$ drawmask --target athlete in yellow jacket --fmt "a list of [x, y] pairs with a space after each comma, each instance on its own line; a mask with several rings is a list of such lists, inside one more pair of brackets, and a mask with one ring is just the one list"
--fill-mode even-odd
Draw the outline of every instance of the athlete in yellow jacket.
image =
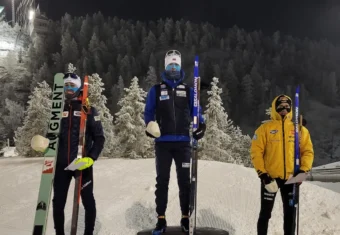
[[[268, 224], [274, 204], [276, 193], [280, 187], [284, 210], [284, 235], [291, 235], [295, 221], [293, 221], [293, 207], [289, 206], [289, 200], [291, 196], [293, 188], [293, 184], [287, 185], [284, 184], [289, 177], [294, 174], [294, 124], [292, 121], [292, 102], [291, 98], [285, 95], [280, 95], [275, 98], [272, 103], [271, 116], [271, 120], [261, 125], [255, 132], [251, 146], [251, 157], [253, 165], [261, 180], [261, 209], [257, 225], [258, 235], [267, 235]], [[299, 135], [300, 139], [300, 169], [298, 173], [309, 171], [312, 167], [314, 156], [313, 146], [309, 132], [306, 127], [301, 126]]]

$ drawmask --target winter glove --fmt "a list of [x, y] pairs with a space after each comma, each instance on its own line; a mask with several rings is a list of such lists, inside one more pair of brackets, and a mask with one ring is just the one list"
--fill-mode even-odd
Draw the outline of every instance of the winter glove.
[[193, 137], [195, 140], [199, 140], [199, 139], [203, 138], [204, 135], [206, 130], [206, 124], [204, 123], [200, 123], [198, 128], [193, 133]]
[[258, 177], [260, 178], [262, 183], [264, 184], [266, 190], [271, 193], [276, 193], [278, 190], [278, 186], [276, 180], [272, 179], [268, 174], [264, 173], [265, 174], [262, 174]]
[[[75, 166], [76, 164], [77, 170], [83, 170], [88, 168], [92, 166], [94, 162], [94, 160], [92, 158], [88, 157], [83, 157], [85, 158], [80, 158], [75, 161]], [[77, 166], [78, 164], [79, 166], [78, 168]]]
[[293, 177], [294, 175], [294, 177], [301, 173], [307, 173], [304, 171], [299, 169], [296, 173], [294, 173]]
[[160, 129], [158, 123], [154, 121], [150, 121], [147, 126], [146, 129], [146, 135], [152, 138], [156, 138], [160, 137]]
[[49, 139], [44, 137], [40, 135], [36, 135], [32, 137], [31, 142], [31, 147], [36, 151], [40, 152], [44, 154], [49, 150]]

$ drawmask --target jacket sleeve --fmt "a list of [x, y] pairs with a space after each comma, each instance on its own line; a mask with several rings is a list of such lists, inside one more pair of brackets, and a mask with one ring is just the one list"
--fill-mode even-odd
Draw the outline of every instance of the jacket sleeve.
[[310, 133], [309, 133], [308, 129], [302, 126], [301, 136], [300, 143], [300, 148], [301, 164], [300, 169], [304, 171], [310, 171], [312, 167], [314, 159], [314, 154], [313, 145], [311, 139]]
[[147, 95], [145, 108], [144, 111], [144, 120], [146, 126], [150, 121], [154, 121], [155, 119], [156, 100], [156, 89], [154, 85], [149, 91]]
[[90, 134], [92, 137], [93, 142], [92, 146], [87, 155], [93, 159], [93, 160], [97, 160], [104, 147], [105, 140], [104, 133], [100, 117], [97, 111], [94, 107], [91, 107], [91, 113], [92, 114], [88, 115], [89, 129]]
[[265, 129], [263, 125], [262, 125], [256, 130], [251, 143], [251, 160], [254, 167], [256, 171], [259, 176], [264, 173], [268, 173], [265, 169], [264, 162], [264, 153], [267, 140], [266, 139], [266, 134]]
[[[194, 89], [192, 88], [190, 88], [190, 97], [191, 113], [191, 117], [193, 118], [194, 102]], [[202, 112], [202, 108], [203, 107], [199, 106], [199, 123], [205, 123], [204, 116], [203, 118]]]

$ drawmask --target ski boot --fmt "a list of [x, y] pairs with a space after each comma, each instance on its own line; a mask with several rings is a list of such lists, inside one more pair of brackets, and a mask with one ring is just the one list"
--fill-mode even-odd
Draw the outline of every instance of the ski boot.
[[159, 235], [163, 233], [165, 233], [167, 225], [167, 223], [165, 217], [166, 216], [158, 216], [158, 221], [155, 228], [152, 232], [152, 235]]
[[180, 224], [181, 224], [182, 232], [185, 232], [187, 235], [189, 231], [189, 216], [187, 215], [182, 215], [182, 218]]

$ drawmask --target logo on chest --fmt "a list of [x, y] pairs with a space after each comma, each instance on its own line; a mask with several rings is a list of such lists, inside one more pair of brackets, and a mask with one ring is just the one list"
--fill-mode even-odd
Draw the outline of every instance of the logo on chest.
[[74, 111], [74, 114], [72, 115], [80, 117], [81, 115], [81, 111]]
[[186, 97], [186, 91], [184, 90], [177, 90], [176, 92], [176, 96], [181, 97]]

